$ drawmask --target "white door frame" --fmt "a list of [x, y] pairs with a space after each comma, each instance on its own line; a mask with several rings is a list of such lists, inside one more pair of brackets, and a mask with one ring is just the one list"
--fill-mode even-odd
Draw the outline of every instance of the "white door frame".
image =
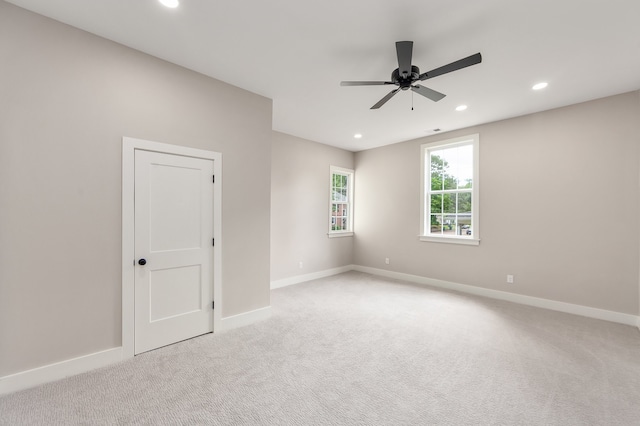
[[135, 326], [134, 317], [135, 309], [134, 296], [135, 274], [135, 229], [134, 222], [135, 204], [134, 200], [135, 178], [135, 150], [141, 150], [213, 160], [215, 180], [213, 199], [213, 229], [215, 241], [213, 265], [213, 296], [215, 303], [212, 328], [216, 332], [221, 330], [222, 286], [221, 258], [222, 245], [221, 226], [222, 180], [221, 153], [127, 137], [123, 137], [122, 146], [122, 346], [123, 358], [129, 358], [134, 356], [134, 338]]

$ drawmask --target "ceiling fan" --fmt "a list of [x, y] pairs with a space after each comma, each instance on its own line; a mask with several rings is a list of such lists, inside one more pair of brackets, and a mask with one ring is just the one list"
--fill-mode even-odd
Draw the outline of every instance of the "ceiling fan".
[[412, 41], [400, 41], [396, 43], [397, 58], [399, 67], [392, 72], [391, 77], [391, 81], [341, 81], [340, 86], [394, 85], [398, 86], [370, 108], [372, 109], [378, 109], [393, 97], [398, 91], [411, 89], [412, 91], [436, 102], [445, 97], [446, 95], [416, 83], [418, 81], [422, 81], [480, 63], [482, 59], [480, 52], [451, 63], [421, 74], [419, 68], [411, 64], [413, 43]]

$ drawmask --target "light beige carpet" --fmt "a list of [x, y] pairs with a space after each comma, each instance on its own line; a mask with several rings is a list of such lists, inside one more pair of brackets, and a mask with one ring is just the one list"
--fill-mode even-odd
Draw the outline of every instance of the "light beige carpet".
[[273, 318], [244, 328], [205, 336], [144, 354], [119, 364], [0, 398], [0, 425], [79, 424], [370, 425], [415, 425], [438, 424], [467, 425], [640, 425], [640, 331], [632, 327], [509, 303], [411, 285], [356, 272], [349, 273], [272, 291]]

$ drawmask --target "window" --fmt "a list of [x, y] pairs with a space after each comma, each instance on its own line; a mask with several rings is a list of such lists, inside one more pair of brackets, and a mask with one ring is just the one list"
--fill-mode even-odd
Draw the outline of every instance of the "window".
[[353, 170], [331, 166], [330, 169], [330, 202], [329, 219], [329, 237], [345, 236], [349, 236], [353, 235], [353, 190], [354, 172]]
[[479, 134], [468, 136], [422, 145], [421, 154], [422, 169], [421, 180], [421, 240], [479, 245], [478, 194], [478, 156]]

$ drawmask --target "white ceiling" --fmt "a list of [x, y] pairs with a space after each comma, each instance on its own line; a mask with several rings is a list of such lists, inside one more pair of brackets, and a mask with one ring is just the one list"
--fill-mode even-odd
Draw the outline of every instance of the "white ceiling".
[[[434, 134], [433, 129], [452, 130], [640, 89], [640, 0], [397, 0], [393, 1], [343, 0], [304, 1], [298, 0], [182, 0], [178, 9], [167, 9], [154, 0], [8, 0], [14, 4], [267, 97], [273, 99], [273, 128], [281, 132], [354, 151], [380, 146]], [[438, 103], [408, 91], [399, 93], [378, 111], [368, 109], [394, 86], [339, 87], [340, 80], [388, 80], [397, 65], [395, 41], [414, 40], [413, 63], [424, 72], [481, 51], [483, 63], [426, 81], [421, 84], [448, 95]], [[530, 87], [541, 80], [550, 83], [546, 90], [535, 92]], [[455, 112], [456, 105], [467, 104], [467, 111]], [[354, 139], [354, 133], [363, 133], [362, 139]]]

